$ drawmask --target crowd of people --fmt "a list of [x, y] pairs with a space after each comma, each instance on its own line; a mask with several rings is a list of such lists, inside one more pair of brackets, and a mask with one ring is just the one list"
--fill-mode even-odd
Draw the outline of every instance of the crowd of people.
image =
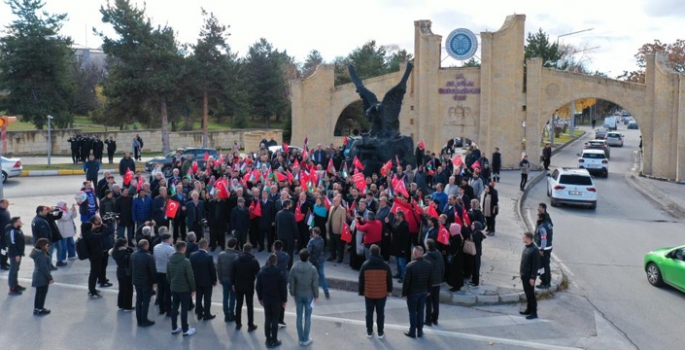
[[[95, 160], [99, 162], [103, 162], [103, 154], [106, 150], [109, 164], [113, 164], [114, 160], [114, 156], [117, 150], [117, 142], [112, 136], [103, 140], [97, 135], [89, 135], [75, 134], [66, 141], [70, 143], [72, 161], [74, 164], [86, 162], [91, 154], [93, 155]], [[142, 160], [142, 149], [144, 144], [142, 139], [138, 133], [132, 139], [130, 151], [138, 161]]]
[[[242, 306], [246, 303], [248, 332], [254, 331], [253, 300], [255, 292], [265, 310], [267, 347], [279, 346], [278, 329], [285, 327], [284, 314], [288, 291], [297, 305], [297, 329], [300, 345], [310, 345], [311, 311], [322, 287], [325, 297], [330, 298], [325, 275], [325, 263], [338, 262], [359, 271], [359, 294], [365, 296], [367, 313], [367, 336], [373, 336], [373, 312], [377, 313], [377, 337], [384, 338], [384, 304], [397, 278], [410, 311], [410, 329], [404, 334], [411, 338], [423, 336], [423, 326], [438, 325], [440, 288], [444, 281], [456, 292], [466, 285], [479, 286], [482, 243], [487, 236], [494, 236], [499, 206], [496, 187], [501, 167], [499, 148], [492, 154], [492, 163], [473, 144], [465, 157], [425, 152], [422, 141], [416, 149], [417, 166], [390, 161], [377, 173], [364, 175], [364, 166], [358, 158], [346, 159], [341, 147], [318, 145], [310, 151], [306, 144], [302, 152], [285, 147], [272, 154], [262, 142], [258, 151], [244, 156], [205, 156], [205, 170], [190, 156], [177, 155], [170, 179], [157, 168], [148, 177], [137, 171], [128, 151], [120, 163], [121, 185], [109, 171], [98, 181], [99, 162], [93, 153], [84, 166], [87, 179], [76, 196], [77, 203], [68, 208], [65, 200], [52, 207], [38, 206], [32, 225], [36, 267], [34, 286], [43, 288], [36, 295], [35, 315], [50, 313], [43, 307], [48, 285], [54, 280], [50, 274], [71, 259], [88, 260], [91, 268], [88, 280], [89, 298], [102, 298], [99, 289], [113, 286], [106, 273], [110, 255], [116, 264], [119, 288], [118, 307], [123, 311], [135, 311], [138, 327], [154, 325], [147, 312], [153, 294], [159, 313], [171, 317], [172, 334], [192, 335], [196, 329], [189, 327], [187, 312], [194, 309], [198, 320], [212, 320], [211, 297], [214, 285], [222, 284], [224, 320], [242, 328]], [[14, 253], [10, 257], [23, 256], [23, 237], [20, 218], [8, 218], [5, 240]], [[10, 294], [20, 294], [24, 289], [16, 283], [19, 258], [9, 279]], [[262, 269], [254, 254], [265, 250], [271, 252]], [[80, 216], [80, 238], [75, 243], [76, 217]], [[215, 262], [210, 252], [221, 250]], [[2, 200], [0, 209], [7, 210], [8, 202]], [[551, 219], [546, 234], [551, 237]], [[393, 259], [394, 275], [388, 263]], [[551, 238], [546, 238], [551, 250]]]

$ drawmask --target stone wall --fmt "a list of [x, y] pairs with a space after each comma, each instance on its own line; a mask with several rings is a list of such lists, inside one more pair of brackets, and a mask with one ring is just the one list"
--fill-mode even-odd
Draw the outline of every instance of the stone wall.
[[[283, 129], [236, 129], [232, 130], [216, 131], [208, 131], [208, 146], [217, 149], [229, 149], [235, 139], [248, 150], [256, 150], [261, 140], [265, 138], [268, 140], [272, 137], [280, 144], [282, 140]], [[34, 131], [23, 131], [7, 132], [7, 152], [12, 155], [20, 156], [37, 155], [47, 155], [48, 136], [46, 130], [36, 130]], [[135, 131], [117, 131], [88, 133], [88, 135], [98, 136], [102, 139], [113, 137], [117, 142], [117, 154], [131, 150], [131, 141], [136, 134], [140, 135], [143, 140], [144, 146], [143, 152], [162, 152], [161, 132], [157, 130], [137, 130]], [[169, 137], [170, 148], [173, 150], [178, 148], [202, 146], [202, 131], [192, 131], [188, 132], [170, 132]], [[67, 141], [73, 134], [82, 133], [79, 129], [52, 130], [52, 151], [53, 155], [70, 154], [70, 145]]]

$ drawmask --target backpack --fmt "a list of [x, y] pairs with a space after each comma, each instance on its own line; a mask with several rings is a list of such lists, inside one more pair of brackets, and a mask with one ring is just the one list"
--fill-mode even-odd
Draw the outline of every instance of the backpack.
[[89, 259], [89, 251], [86, 240], [82, 237], [80, 237], [75, 241], [75, 246], [79, 261], [80, 260], [85, 260]]

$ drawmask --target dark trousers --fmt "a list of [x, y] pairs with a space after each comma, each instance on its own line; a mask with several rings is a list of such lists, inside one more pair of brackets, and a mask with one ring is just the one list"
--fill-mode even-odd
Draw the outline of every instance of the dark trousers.
[[263, 238], [260, 242], [259, 237], [261, 232], [259, 229], [259, 222], [260, 218], [258, 217], [250, 220], [249, 233], [249, 242], [251, 243], [254, 248], [259, 248], [257, 247], [263, 248], [264, 244]]
[[135, 285], [136, 295], [136, 318], [139, 325], [149, 321], [148, 315], [150, 299], [152, 294], [152, 288], [149, 286], [143, 286]]
[[526, 295], [527, 303], [526, 311], [533, 314], [537, 314], [537, 302], [534, 290], [534, 286], [531, 286], [530, 281], [530, 277], [522, 277], [521, 278], [525, 295]]
[[476, 254], [473, 258], [472, 271], [471, 275], [472, 281], [473, 284], [477, 286], [479, 285], [480, 272], [481, 262], [481, 255]]
[[309, 227], [307, 224], [306, 220], [303, 220], [297, 223], [298, 231], [298, 245], [297, 250], [306, 249], [309, 239], [310, 236], [309, 231]]
[[9, 272], [8, 281], [9, 288], [11, 291], [15, 289], [18, 285], [18, 274], [19, 268], [21, 264], [21, 258], [20, 261], [16, 261], [16, 257], [9, 257], [10, 268]]
[[98, 283], [102, 284], [108, 282], [107, 278], [106, 277], [106, 270], [108, 265], [109, 259], [109, 252], [105, 251], [102, 256], [101, 260], [100, 271], [98, 275]]
[[283, 305], [276, 303], [268, 303], [264, 305], [265, 323], [264, 328], [267, 342], [272, 342], [277, 340], [278, 328], [278, 319]]
[[196, 306], [195, 311], [197, 315], [204, 317], [211, 315], [210, 309], [211, 307], [211, 300], [213, 289], [213, 285], [207, 286], [196, 286]]
[[547, 249], [542, 251], [545, 253], [541, 260], [544, 271], [543, 275], [541, 277], [541, 283], [544, 285], [549, 285], [551, 282], [551, 276], [550, 265], [552, 249]]
[[245, 231], [241, 230], [235, 230], [235, 237], [237, 240], [239, 249], [241, 250], [245, 243], [248, 243], [248, 232], [246, 229]]
[[79, 161], [79, 154], [78, 150], [72, 149], [71, 152], [72, 160], [74, 164], [78, 163]]
[[189, 232], [193, 232], [196, 234], [197, 240], [198, 241], [203, 238], [204, 238], [204, 231], [203, 226], [199, 223], [201, 222], [195, 222], [188, 226]]
[[424, 315], [424, 311], [427, 297], [427, 293], [417, 293], [408, 296], [407, 300], [407, 304], [409, 313], [410, 325], [409, 333], [413, 335], [419, 336], [423, 336]]
[[180, 306], [181, 325], [183, 332], [187, 332], [189, 328], [188, 321], [188, 313], [191, 296], [191, 292], [172, 292], [173, 297], [172, 322], [172, 331], [178, 328], [178, 322], [179, 308]]
[[426, 299], [425, 321], [428, 323], [437, 323], [439, 314], [439, 307], [440, 303], [439, 299], [440, 293], [440, 285], [435, 285], [430, 287], [429, 292], [430, 290], [430, 295]]
[[108, 156], [109, 164], [112, 164], [113, 162], [114, 155], [114, 151], [109, 151], [108, 149]]
[[160, 314], [171, 313], [172, 304], [171, 297], [171, 292], [169, 282], [168, 282], [166, 273], [157, 273], [157, 291], [156, 300], [158, 301]]
[[90, 265], [90, 269], [88, 281], [88, 287], [90, 293], [96, 293], [96, 285], [97, 281], [100, 276], [102, 267], [102, 256], [95, 255], [89, 258]]
[[173, 220], [173, 237], [175, 243], [178, 239], [185, 241], [187, 232], [186, 226], [184, 218], [180, 219], [176, 218], [178, 219]]
[[489, 232], [495, 232], [495, 230], [496, 216], [493, 215], [489, 217], [485, 217], [486, 221], [486, 230]]
[[236, 325], [241, 327], [242, 323], [242, 309], [244, 300], [247, 306], [248, 325], [254, 325], [254, 313], [253, 306], [254, 294], [254, 290], [246, 292], [237, 290], [236, 293], [237, 301], [235, 313], [236, 313], [235, 317]]
[[344, 257], [345, 242], [341, 240], [341, 234], [335, 234], [331, 233], [330, 238], [331, 253], [331, 257], [336, 258], [336, 256], [338, 261], [343, 261]]
[[551, 162], [551, 159], [547, 158], [546, 157], [543, 161], [544, 168], [547, 172], [549, 170], [549, 166]]
[[265, 228], [267, 229], [260, 229], [259, 231], [259, 235], [258, 240], [260, 244], [261, 247], [264, 248], [264, 242], [266, 239], [267, 243], [266, 249], [267, 248], [270, 252], [273, 245], [274, 241], [275, 243], [275, 238], [271, 233], [271, 229], [269, 228]]
[[[5, 268], [9, 268], [8, 259], [8, 255], [6, 254], [2, 254], [0, 251], [0, 267]], [[4, 247], [4, 243], [2, 244], [0, 244], [0, 249], [7, 249]], [[1, 237], [5, 234], [3, 232], [3, 235], [0, 235], [0, 239], [4, 240], [4, 237]]]
[[117, 227], [117, 237], [122, 238], [126, 238], [129, 244], [132, 246], [134, 245], [134, 236], [135, 232], [133, 223], [129, 225], [123, 224], [118, 224]]
[[44, 307], [45, 302], [48, 291], [48, 285], [37, 287], [36, 288], [36, 292], [34, 302], [34, 309], [38, 310], [42, 310]]
[[133, 293], [133, 289], [132, 280], [131, 276], [126, 276], [118, 278], [119, 288], [118, 295], [117, 304], [120, 309], [132, 309], [133, 307], [132, 303]]
[[225, 231], [226, 233], [225, 227], [210, 227], [209, 232], [210, 230], [210, 235], [209, 244], [210, 248], [214, 249], [218, 247], [222, 250], [226, 249], [225, 235]]
[[290, 257], [288, 265], [288, 270], [292, 267], [293, 263], [293, 253], [294, 247], [295, 245], [294, 240], [281, 240], [283, 244], [283, 251], [287, 253]]
[[385, 316], [384, 311], [387, 298], [374, 299], [370, 298], [365, 298], [366, 310], [366, 322], [367, 334], [372, 334], [373, 330], [373, 316], [375, 310], [377, 319], [377, 330], [379, 335], [384, 333], [384, 324]]
[[520, 187], [521, 190], [525, 190], [524, 189], [527, 183], [528, 178], [528, 174], [523, 174], [522, 172], [521, 176]]

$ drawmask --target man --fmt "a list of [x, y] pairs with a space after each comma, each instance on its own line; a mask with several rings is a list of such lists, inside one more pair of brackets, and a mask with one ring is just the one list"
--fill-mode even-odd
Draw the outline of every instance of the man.
[[542, 151], [543, 164], [544, 166], [545, 171], [549, 171], [549, 166], [551, 162], [552, 152], [551, 146], [549, 142], [548, 141]]
[[230, 227], [233, 232], [234, 237], [238, 238], [239, 247], [243, 247], [248, 241], [248, 234], [250, 223], [249, 212], [245, 205], [245, 199], [240, 196], [237, 200], [237, 206], [231, 210], [230, 219]]
[[119, 169], [120, 176], [125, 176], [126, 172], [129, 170], [134, 173], [136, 173], [136, 169], [135, 162], [131, 157], [130, 152], [125, 152], [124, 157], [120, 160]]
[[420, 246], [416, 246], [413, 250], [412, 255], [413, 261], [408, 264], [406, 270], [403, 283], [402, 296], [406, 299], [409, 312], [410, 326], [409, 331], [404, 332], [405, 336], [411, 338], [422, 337], [423, 333], [424, 311], [426, 299], [433, 284], [432, 277], [433, 267], [431, 263], [424, 259], [424, 249]]
[[520, 170], [521, 168], [521, 172], [520, 191], [524, 191], [526, 184], [527, 184], [530, 167], [531, 166], [527, 155], [525, 155], [522, 159], [519, 164]]
[[123, 188], [121, 192], [121, 196], [115, 200], [115, 212], [119, 214], [119, 219], [117, 227], [117, 236], [121, 238], [127, 238], [129, 245], [133, 247], [134, 231], [134, 224], [132, 216], [132, 202], [133, 198], [130, 196], [127, 188]]
[[[50, 211], [50, 207], [44, 206], [38, 206], [36, 209], [36, 215], [32, 221], [31, 227], [32, 229], [32, 235], [34, 244], [41, 238], [45, 238], [51, 243], [53, 238], [53, 233], [48, 217]], [[58, 269], [53, 264], [50, 258], [50, 266], [53, 271]]]
[[330, 299], [328, 284], [325, 275], [325, 257], [324, 242], [321, 236], [321, 231], [319, 227], [314, 227], [311, 231], [312, 237], [309, 241], [307, 246], [310, 256], [309, 261], [317, 270], [319, 278], [319, 286], [323, 289], [326, 299]]
[[156, 222], [155, 229], [163, 226], [169, 228], [168, 218], [166, 216], [166, 207], [168, 196], [166, 187], [160, 187], [158, 191], [159, 193], [152, 201], [152, 220]]
[[479, 199], [480, 201], [481, 196], [484, 191], [484, 186], [485, 186], [482, 179], [481, 179], [479, 175], [475, 174], [474, 173], [472, 178], [469, 182], [469, 184], [472, 188], [474, 197], [468, 197], [470, 198]]
[[8, 210], [9, 204], [9, 200], [4, 198], [0, 200], [0, 259], [0, 270], [9, 270], [7, 249], [8, 249], [5, 239], [5, 234], [7, 227], [10, 223], [11, 219], [10, 213]]
[[492, 160], [491, 164], [492, 170], [492, 175], [493, 181], [498, 182], [500, 182], [500, 173], [502, 164], [502, 160], [500, 150], [497, 146], [494, 151], [492, 155]]
[[104, 142], [107, 146], [107, 152], [108, 156], [109, 164], [113, 164], [113, 158], [116, 151], [116, 139], [115, 141], [111, 135], [109, 139], [104, 141]]
[[71, 155], [73, 164], [77, 164], [79, 161], [79, 148], [80, 138], [78, 135], [74, 135], [66, 141], [70, 143]]
[[317, 143], [317, 148], [314, 152], [314, 159], [313, 159], [317, 165], [327, 165], [328, 160], [327, 157], [325, 150], [322, 149], [322, 145], [319, 143], [318, 145]]
[[551, 278], [550, 263], [553, 246], [552, 247], [553, 239], [553, 230], [547, 219], [546, 213], [538, 213], [536, 227], [534, 235], [534, 240], [539, 250], [539, 254], [544, 272], [541, 277], [541, 283], [537, 287], [541, 289], [546, 289], [550, 288]]
[[109, 171], [105, 171], [103, 175], [104, 175], [102, 179], [99, 180], [95, 186], [95, 192], [96, 196], [100, 199], [104, 197], [104, 191], [110, 189], [110, 183], [113, 184], [114, 182], [114, 178]]
[[377, 320], [377, 332], [379, 340], [384, 338], [384, 323], [385, 317], [384, 312], [387, 296], [391, 294], [393, 289], [392, 276], [391, 270], [388, 264], [384, 261], [380, 255], [380, 247], [375, 244], [370, 246], [370, 257], [363, 264], [360, 270], [359, 277], [359, 295], [365, 296], [366, 312], [366, 319], [367, 337], [373, 337], [373, 314], [375, 309]]
[[271, 254], [267, 260], [267, 265], [258, 273], [256, 287], [259, 303], [264, 307], [265, 319], [265, 328], [266, 344], [267, 348], [272, 348], [281, 345], [281, 341], [277, 337], [279, 327], [278, 320], [281, 310], [285, 309], [287, 301], [287, 279], [285, 273], [277, 267], [278, 261], [276, 254]]
[[[294, 203], [290, 200], [285, 200], [283, 208], [276, 214], [275, 223], [277, 239], [283, 243], [284, 250], [291, 258], [295, 247], [295, 242], [299, 232], [294, 214], [291, 209]], [[292, 258], [290, 260], [289, 266], [292, 266]]]
[[18, 271], [24, 255], [25, 247], [25, 239], [21, 229], [22, 223], [19, 217], [13, 217], [7, 227], [1, 231], [3, 234], [3, 240], [7, 249], [7, 253], [10, 263], [8, 280], [9, 290], [9, 295], [21, 295], [26, 288], [18, 284]]
[[100, 163], [96, 160], [94, 155], [90, 154], [87, 162], [85, 162], [83, 166], [83, 170], [86, 175], [86, 180], [96, 185], [98, 181], [98, 173], [100, 169]]
[[152, 211], [153, 207], [152, 200], [146, 193], [145, 189], [141, 188], [138, 192], [138, 196], [133, 199], [132, 212], [132, 220], [136, 223], [136, 227], [140, 227], [144, 226], [144, 222], [152, 220]]
[[537, 302], [534, 289], [540, 259], [538, 247], [533, 243], [534, 234], [530, 232], [526, 232], [523, 236], [523, 242], [525, 247], [522, 253], [520, 267], [520, 274], [524, 291], [527, 301], [527, 305], [526, 310], [519, 312], [523, 315], [526, 315], [526, 319], [531, 320], [537, 318]]
[[84, 238], [88, 247], [88, 256], [90, 264], [90, 269], [88, 281], [89, 295], [90, 299], [100, 299], [102, 296], [99, 291], [94, 288], [99, 279], [101, 287], [109, 287], [113, 285], [101, 277], [105, 275], [103, 267], [103, 260], [108, 257], [104, 255], [105, 251], [104, 246], [105, 233], [103, 232], [102, 221], [99, 216], [93, 216], [89, 222], [82, 223], [81, 230], [82, 237]]
[[138, 250], [131, 255], [130, 260], [131, 274], [132, 282], [136, 291], [136, 316], [138, 327], [147, 327], [153, 325], [154, 321], [149, 320], [148, 316], [149, 304], [153, 289], [156, 283], [157, 273], [155, 267], [155, 260], [149, 250], [149, 242], [145, 239], [138, 241]]
[[[329, 234], [330, 240], [331, 254], [328, 261], [335, 261], [337, 255], [337, 262], [342, 263], [344, 256], [345, 244], [341, 239], [342, 229], [346, 219], [346, 210], [341, 205], [342, 198], [340, 196], [336, 196], [333, 200], [333, 205], [330, 210], [327, 222], [327, 231]], [[401, 170], [401, 166], [397, 168]]]
[[228, 242], [228, 249], [227, 249], [219, 254], [216, 267], [218, 278], [222, 285], [223, 289], [223, 302], [224, 322], [233, 322], [235, 319], [235, 311], [236, 295], [233, 287], [232, 281], [233, 265], [239, 256], [239, 252], [236, 250], [238, 242], [236, 238], [230, 238]]
[[[440, 300], [440, 287], [444, 278], [445, 268], [443, 255], [437, 250], [436, 241], [432, 238], [426, 240], [427, 251], [424, 256], [425, 260], [432, 264], [432, 281], [426, 303], [426, 310], [425, 325], [429, 326], [438, 325], [438, 321]], [[437, 221], [434, 217], [430, 219]]]
[[235, 322], [236, 320], [236, 330], [240, 330], [242, 326], [242, 307], [244, 301], [247, 305], [248, 327], [248, 332], [252, 332], [258, 328], [254, 323], [254, 318], [253, 301], [255, 284], [255, 280], [260, 268], [258, 262], [252, 253], [252, 244], [246, 243], [243, 247], [243, 254], [237, 259], [233, 265], [232, 276], [232, 287], [236, 293], [237, 301]]
[[[170, 259], [167, 269], [167, 278], [169, 281], [173, 301], [172, 316], [172, 334], [177, 334], [183, 332], [183, 336], [190, 336], [196, 332], [195, 328], [190, 328], [188, 324], [188, 311], [192, 295], [194, 295], [196, 290], [194, 274], [190, 262], [186, 257], [186, 243], [179, 240], [176, 244], [176, 251]], [[178, 327], [177, 323], [179, 312], [179, 306], [181, 309], [181, 327]]]
[[316, 269], [309, 261], [309, 253], [306, 249], [302, 249], [299, 253], [300, 261], [294, 264], [289, 275], [289, 287], [290, 295], [294, 298], [296, 305], [296, 325], [300, 346], [309, 346], [313, 341], [310, 336], [312, 305], [315, 304], [319, 297], [318, 276]]
[[168, 269], [168, 264], [171, 257], [175, 252], [172, 238], [170, 234], [164, 234], [160, 237], [162, 241], [153, 248], [153, 253], [158, 284], [156, 300], [158, 301], [160, 315], [166, 314], [167, 316], [171, 316], [172, 307], [171, 300], [171, 291], [169, 283], [166, 276]]
[[209, 245], [212, 252], [214, 252], [218, 246], [222, 252], [225, 248], [226, 243], [225, 238], [228, 227], [229, 220], [228, 211], [227, 200], [218, 196], [218, 195], [206, 202], [206, 206], [208, 209], [208, 214], [207, 216], [210, 236]]
[[545, 220], [546, 220], [550, 227], [553, 227], [553, 223], [551, 217], [547, 211], [547, 205], [548, 204], [540, 202], [538, 207], [537, 209], [538, 213], [544, 213], [546, 218]]
[[170, 199], [178, 203], [180, 207], [172, 221], [173, 225], [173, 235], [174, 241], [186, 239], [187, 227], [185, 221], [186, 216], [184, 212], [185, 204], [187, 200], [187, 197], [184, 193], [183, 185], [179, 183], [176, 187], [176, 194], [170, 197]]
[[213, 288], [217, 283], [217, 275], [214, 263], [213, 257], [207, 253], [208, 243], [204, 238], [198, 242], [199, 250], [190, 256], [190, 260], [195, 278], [196, 292], [196, 312], [198, 320], [202, 320], [206, 321], [214, 319], [217, 316], [210, 313]]
[[271, 247], [273, 246], [275, 238], [272, 232], [272, 230], [275, 224], [275, 207], [274, 202], [269, 199], [269, 193], [265, 189], [261, 194], [261, 201], [257, 204], [261, 206], [262, 215], [259, 219], [259, 223], [258, 227], [259, 231], [258, 240], [260, 247], [260, 251], [263, 251], [264, 240], [266, 239], [269, 251], [271, 251]]

